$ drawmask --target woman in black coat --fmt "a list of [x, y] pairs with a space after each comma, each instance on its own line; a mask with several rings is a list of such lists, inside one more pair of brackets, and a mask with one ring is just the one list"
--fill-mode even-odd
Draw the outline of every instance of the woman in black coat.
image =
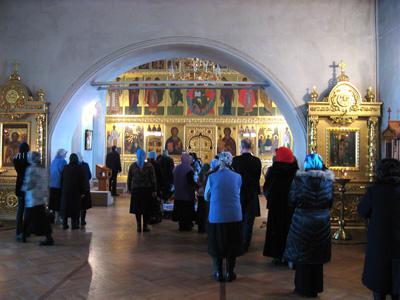
[[85, 190], [84, 195], [82, 199], [80, 217], [80, 225], [84, 227], [87, 223], [86, 222], [86, 211], [92, 207], [92, 203], [90, 189], [90, 181], [92, 177], [92, 175], [88, 163], [84, 162], [81, 154], [77, 153], [79, 161], [80, 164], [83, 169], [85, 175], [84, 190]]
[[275, 264], [279, 264], [282, 263], [282, 257], [285, 249], [286, 241], [292, 217], [292, 210], [289, 206], [289, 191], [294, 177], [298, 169], [298, 165], [292, 152], [289, 148], [281, 147], [277, 149], [273, 164], [268, 170], [265, 179], [263, 190], [267, 200], [267, 206], [268, 212], [266, 236], [263, 254], [268, 257], [272, 257]]
[[358, 211], [361, 216], [369, 220], [368, 231], [368, 242], [365, 260], [364, 272], [362, 280], [365, 286], [374, 292], [374, 299], [386, 299], [386, 295], [391, 294], [393, 299], [399, 299], [400, 291], [400, 162], [395, 159], [384, 159], [378, 164], [375, 184], [368, 189], [358, 207]]
[[61, 204], [60, 211], [63, 218], [63, 229], [68, 229], [68, 218], [71, 218], [71, 223], [72, 229], [79, 229], [79, 220], [81, 208], [82, 198], [85, 192], [85, 183], [87, 180], [83, 169], [79, 162], [78, 156], [74, 153], [71, 153], [69, 160], [69, 164], [65, 166], [62, 172], [61, 179]]
[[317, 297], [318, 293], [323, 292], [323, 264], [329, 262], [331, 257], [330, 209], [333, 198], [333, 185], [334, 173], [328, 170], [323, 170], [323, 163], [321, 157], [317, 154], [308, 154], [306, 158], [304, 165], [305, 172], [298, 171], [293, 181], [289, 197], [291, 203], [295, 209], [289, 231], [284, 255], [284, 259], [289, 262], [293, 262], [296, 266], [295, 283], [295, 292], [303, 296], [310, 297]]

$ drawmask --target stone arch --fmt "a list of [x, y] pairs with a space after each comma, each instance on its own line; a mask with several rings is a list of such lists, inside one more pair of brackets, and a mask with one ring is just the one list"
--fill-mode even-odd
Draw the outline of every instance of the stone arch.
[[[81, 75], [69, 88], [51, 115], [49, 136], [51, 156], [52, 158], [58, 148], [64, 148], [70, 151], [80, 151], [79, 144], [74, 146], [73, 139], [77, 136], [73, 126], [79, 129], [82, 112], [82, 107], [94, 102], [99, 103], [105, 98], [104, 93], [98, 91], [89, 84], [93, 81], [107, 81], [112, 80], [120, 74], [134, 67], [154, 60], [169, 59], [181, 57], [198, 57], [212, 60], [231, 67], [254, 81], [267, 81], [271, 85], [265, 90], [276, 103], [286, 120], [293, 134], [295, 155], [301, 160], [305, 155], [307, 147], [306, 119], [300, 108], [286, 90], [283, 84], [260, 62], [256, 61], [246, 54], [230, 46], [220, 42], [204, 38], [181, 36], [183, 37], [170, 37], [155, 39], [133, 44], [118, 50], [99, 60]], [[93, 157], [89, 157], [85, 160], [96, 160], [101, 161], [104, 156], [104, 147], [99, 142], [98, 147], [103, 148]], [[100, 136], [105, 133], [99, 132]]]

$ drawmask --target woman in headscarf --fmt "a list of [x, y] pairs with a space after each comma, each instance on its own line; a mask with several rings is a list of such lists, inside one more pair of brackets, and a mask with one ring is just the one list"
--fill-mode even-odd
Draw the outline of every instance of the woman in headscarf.
[[23, 235], [23, 220], [25, 205], [25, 193], [21, 189], [22, 185], [24, 181], [26, 169], [27, 169], [29, 165], [28, 161], [29, 145], [24, 142], [19, 147], [19, 153], [14, 157], [13, 162], [17, 175], [15, 193], [18, 198], [18, 203], [16, 219], [16, 237], [17, 241], [22, 241]]
[[[230, 152], [220, 152], [218, 158], [220, 163], [217, 171], [209, 175], [206, 186], [205, 193], [205, 200], [210, 202], [208, 233], [208, 252], [213, 259], [213, 263], [214, 279], [221, 282], [225, 280], [232, 281], [236, 279], [236, 275], [234, 271], [236, 261], [236, 257], [242, 254], [242, 211], [240, 201], [240, 192], [242, 181], [241, 176], [230, 169], [232, 162], [232, 156]], [[223, 274], [223, 260], [226, 259], [226, 275]]]
[[179, 231], [188, 231], [192, 230], [193, 226], [193, 221], [195, 217], [195, 190], [196, 184], [194, 180], [194, 171], [191, 165], [192, 163], [192, 158], [189, 154], [185, 153], [181, 157], [181, 163], [174, 170], [173, 175], [174, 179], [175, 195], [173, 215], [173, 220], [179, 222]]
[[67, 151], [63, 149], [59, 149], [56, 154], [55, 158], [52, 161], [50, 165], [50, 184], [49, 182], [50, 192], [49, 203], [48, 207], [50, 211], [52, 211], [53, 215], [56, 220], [56, 224], [60, 221], [60, 217], [58, 213], [60, 209], [61, 197], [61, 175], [64, 168], [67, 164], [66, 157]]
[[81, 165], [79, 165], [79, 161], [78, 156], [74, 153], [72, 153], [69, 158], [69, 164], [65, 166], [62, 172], [61, 179], [61, 201], [60, 212], [63, 219], [63, 229], [69, 229], [68, 218], [71, 218], [71, 226], [73, 230], [79, 229], [79, 220], [82, 202], [82, 197], [84, 196], [86, 189], [87, 178], [85, 173]]
[[157, 186], [156, 176], [154, 168], [150, 162], [145, 162], [146, 154], [142, 149], [138, 149], [136, 153], [137, 160], [129, 166], [127, 184], [128, 190], [131, 194], [130, 213], [135, 214], [137, 223], [137, 232], [142, 232], [142, 215], [143, 217], [143, 232], [149, 232], [150, 230], [148, 227], [150, 210], [152, 199], [156, 196]]
[[77, 153], [77, 154], [79, 161], [79, 163], [83, 169], [85, 176], [85, 180], [84, 184], [85, 190], [84, 195], [82, 199], [81, 209], [80, 216], [80, 225], [84, 227], [87, 223], [86, 222], [86, 211], [92, 207], [92, 203], [90, 189], [90, 181], [92, 177], [92, 176], [89, 165], [84, 161], [82, 156], [80, 152]]
[[333, 187], [334, 173], [328, 170], [325, 170], [321, 156], [315, 153], [306, 156], [304, 164], [305, 171], [298, 171], [293, 181], [290, 192], [289, 197], [291, 204], [294, 208], [294, 212], [287, 239], [286, 248], [284, 254], [284, 259], [295, 264], [296, 271], [294, 280], [296, 293], [308, 297], [315, 297], [323, 291], [323, 264], [329, 262], [331, 257], [330, 209], [333, 199]]
[[375, 300], [386, 299], [386, 295], [391, 295], [392, 300], [399, 299], [400, 293], [400, 190], [400, 163], [397, 159], [384, 159], [377, 165], [376, 183], [369, 187], [358, 207], [358, 211], [361, 216], [369, 220], [368, 231], [368, 242], [365, 259], [364, 271], [362, 279], [364, 285], [373, 291]]
[[285, 147], [279, 147], [276, 152], [272, 166], [268, 168], [263, 189], [267, 202], [268, 216], [265, 243], [263, 252], [264, 256], [272, 257], [275, 264], [281, 264], [283, 253], [285, 249], [286, 241], [293, 213], [289, 206], [289, 193], [292, 182], [298, 168], [297, 162], [291, 150]]
[[41, 155], [37, 152], [28, 152], [28, 161], [30, 165], [26, 171], [25, 178], [21, 190], [25, 192], [25, 209], [24, 230], [22, 241], [26, 242], [26, 236], [31, 233], [42, 236], [42, 235], [46, 236], [46, 240], [40, 242], [40, 245], [45, 246], [50, 246], [54, 244], [50, 222], [46, 213], [46, 203], [48, 196], [48, 189], [47, 185], [48, 181], [48, 176], [46, 170], [40, 166], [41, 160]]

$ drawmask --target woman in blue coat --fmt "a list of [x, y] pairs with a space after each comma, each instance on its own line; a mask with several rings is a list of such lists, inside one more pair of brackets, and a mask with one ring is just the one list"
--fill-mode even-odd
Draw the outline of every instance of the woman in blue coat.
[[[240, 201], [240, 192], [242, 181], [241, 176], [230, 169], [232, 162], [232, 155], [228, 152], [220, 152], [218, 158], [220, 163], [217, 171], [211, 174], [208, 178], [204, 195], [206, 201], [210, 202], [208, 234], [208, 252], [213, 259], [214, 277], [217, 281], [232, 281], [236, 279], [236, 275], [234, 271], [237, 256], [241, 255], [242, 251], [242, 231], [241, 227], [242, 217], [242, 213]], [[226, 277], [224, 277], [223, 270], [223, 259], [226, 259]]]
[[334, 176], [333, 172], [324, 169], [323, 163], [321, 158], [318, 154], [314, 153], [306, 156], [304, 164], [305, 171], [298, 171], [293, 181], [289, 195], [289, 199], [293, 207], [295, 208], [286, 244], [284, 255], [285, 260], [294, 263], [296, 267], [295, 282], [295, 292], [303, 296], [310, 297], [317, 297], [318, 293], [323, 292], [323, 264], [329, 262], [331, 257], [330, 213], [333, 197], [333, 182]]

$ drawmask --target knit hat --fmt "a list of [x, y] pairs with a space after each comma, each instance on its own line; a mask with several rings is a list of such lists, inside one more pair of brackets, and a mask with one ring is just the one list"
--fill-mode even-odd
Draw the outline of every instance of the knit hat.
[[319, 154], [315, 153], [313, 153], [307, 155], [304, 162], [304, 168], [306, 171], [309, 170], [322, 170], [323, 168], [323, 162], [322, 158]]
[[294, 157], [292, 152], [289, 148], [285, 147], [280, 147], [276, 149], [276, 153], [275, 160], [277, 162], [289, 163], [293, 163], [294, 161]]

